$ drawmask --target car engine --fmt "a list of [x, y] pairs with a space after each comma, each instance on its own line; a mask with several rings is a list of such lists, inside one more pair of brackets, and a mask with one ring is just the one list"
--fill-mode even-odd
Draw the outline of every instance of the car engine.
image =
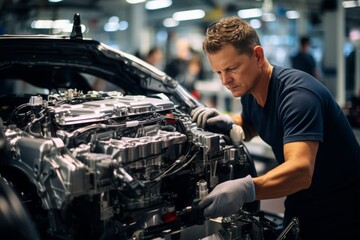
[[[18, 106], [10, 108], [3, 105], [1, 131], [1, 175], [14, 189], [30, 214], [43, 239], [148, 239], [161, 238], [180, 239], [183, 230], [192, 226], [209, 224], [209, 220], [203, 219], [201, 209], [197, 208], [197, 202], [219, 183], [227, 180], [257, 174], [245, 146], [233, 146], [231, 140], [226, 136], [198, 128], [189, 115], [179, 110], [167, 97], [134, 95], [126, 96], [119, 92], [100, 92], [92, 91], [84, 93], [75, 89], [69, 89], [63, 92], [44, 96], [38, 95], [20, 97], [23, 101], [7, 103]], [[258, 201], [244, 206], [239, 216], [221, 223], [228, 230], [223, 233], [224, 239], [263, 239], [263, 230], [253, 221], [248, 221], [254, 217], [244, 213], [259, 211]], [[238, 224], [230, 229], [240, 218], [242, 228]], [[212, 227], [213, 231], [218, 231], [217, 227]], [[235, 228], [236, 232], [229, 235]]]

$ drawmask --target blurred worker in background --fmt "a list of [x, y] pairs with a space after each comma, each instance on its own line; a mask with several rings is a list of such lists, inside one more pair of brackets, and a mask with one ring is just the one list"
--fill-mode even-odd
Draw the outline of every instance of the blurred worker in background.
[[202, 61], [201, 55], [197, 53], [193, 53], [191, 58], [190, 59], [187, 63], [187, 67], [185, 71], [184, 81], [182, 84], [186, 89], [190, 91], [190, 92], [195, 98], [199, 99], [200, 95], [195, 86], [196, 81], [203, 80], [204, 76]]
[[360, 223], [360, 148], [353, 131], [342, 111], [328, 90], [318, 81], [310, 75], [298, 70], [271, 65], [266, 58], [257, 33], [249, 24], [237, 17], [226, 17], [209, 27], [206, 32], [203, 47], [213, 71], [217, 73], [223, 85], [229, 89], [234, 97], [241, 97], [242, 110], [241, 114], [231, 116], [223, 114], [214, 108], [198, 107], [191, 112], [192, 118], [199, 127], [229, 135], [235, 145], [239, 144], [242, 140], [246, 141], [257, 135], [271, 146], [279, 165], [263, 175], [256, 177], [248, 176], [243, 178], [227, 181], [216, 186], [199, 204], [200, 208], [204, 208], [204, 215], [208, 217], [228, 216], [238, 211], [244, 203], [258, 200], [276, 198], [287, 196], [285, 203], [284, 226], [288, 224], [292, 218], [297, 217], [300, 223], [300, 239], [360, 239], [360, 233], [357, 229]]
[[158, 68], [158, 69], [162, 69], [163, 60], [164, 56], [163, 55], [163, 51], [158, 47], [152, 47], [149, 51], [147, 55], [146, 55], [144, 60], [148, 63]]
[[168, 63], [166, 64], [165, 69], [164, 71], [170, 76], [176, 79], [180, 82], [184, 82], [188, 64], [188, 60], [190, 59], [191, 55], [190, 48], [189, 44], [187, 40], [182, 38], [177, 40], [176, 45], [176, 55], [174, 58], [170, 59]]
[[310, 47], [310, 38], [306, 36], [304, 36], [300, 38], [299, 45], [300, 43], [299, 49], [297, 54], [291, 57], [291, 61], [292, 65], [293, 68], [298, 69], [307, 73], [318, 79], [319, 79], [319, 75], [316, 66], [316, 62], [313, 56], [309, 51]]
[[203, 79], [204, 72], [203, 71], [202, 59], [199, 53], [193, 50], [186, 39], [179, 39], [176, 43], [176, 57], [170, 60], [166, 66], [164, 71], [170, 76], [174, 78], [186, 88], [195, 98], [199, 98], [199, 94], [195, 88], [195, 82], [198, 80]]

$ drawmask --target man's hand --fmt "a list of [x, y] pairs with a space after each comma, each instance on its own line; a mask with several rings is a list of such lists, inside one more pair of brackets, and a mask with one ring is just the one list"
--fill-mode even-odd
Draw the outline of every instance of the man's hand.
[[239, 146], [241, 142], [245, 139], [245, 134], [243, 128], [241, 126], [234, 124], [233, 124], [229, 134], [230, 139], [231, 138], [233, 145], [238, 146]]
[[208, 130], [214, 130], [220, 131], [224, 133], [228, 132], [231, 129], [234, 122], [230, 116], [223, 114], [222, 114], [217, 110], [213, 108], [203, 107], [198, 107], [191, 112], [192, 120], [192, 121], [197, 123], [198, 127], [205, 129], [208, 128]]
[[245, 137], [244, 131], [241, 126], [235, 124], [232, 118], [228, 115], [222, 114], [217, 110], [213, 108], [202, 107], [198, 107], [191, 112], [192, 120], [194, 122], [196, 122], [199, 127], [207, 130], [214, 131], [219, 133], [228, 134], [232, 141], [234, 145], [238, 146]]
[[246, 176], [246, 177], [234, 180], [230, 180], [222, 183], [218, 185], [213, 189], [211, 193], [201, 200], [199, 204], [199, 208], [204, 208], [204, 216], [213, 218], [222, 216], [225, 217], [237, 212], [243, 205], [245, 203], [255, 201], [256, 198], [255, 193], [255, 187], [252, 179], [250, 175]]

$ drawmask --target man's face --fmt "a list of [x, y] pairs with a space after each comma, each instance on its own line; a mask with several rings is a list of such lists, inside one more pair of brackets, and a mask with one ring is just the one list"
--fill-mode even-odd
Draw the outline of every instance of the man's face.
[[213, 71], [218, 74], [221, 80], [223, 85], [227, 87], [231, 92], [234, 97], [240, 97], [249, 92], [251, 93], [255, 88], [260, 78], [260, 70], [258, 66], [258, 62], [256, 57], [254, 53], [250, 56], [246, 54], [239, 54], [237, 50], [231, 44], [227, 44], [224, 48], [217, 52], [207, 56]]

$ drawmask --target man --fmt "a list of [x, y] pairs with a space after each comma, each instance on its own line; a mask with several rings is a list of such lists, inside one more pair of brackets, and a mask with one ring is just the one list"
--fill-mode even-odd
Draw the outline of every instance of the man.
[[316, 64], [314, 57], [310, 54], [309, 50], [310, 46], [310, 38], [306, 36], [302, 36], [304, 37], [301, 37], [299, 42], [300, 44], [298, 53], [291, 58], [292, 66], [293, 68], [301, 70], [309, 74], [318, 79], [319, 79], [319, 75], [317, 71]]
[[360, 225], [360, 147], [348, 122], [341, 109], [324, 86], [310, 75], [298, 70], [272, 66], [266, 58], [256, 32], [249, 24], [237, 17], [226, 17], [208, 28], [203, 44], [203, 48], [213, 71], [219, 75], [223, 85], [229, 89], [234, 97], [240, 97], [243, 108], [242, 113], [235, 117], [221, 114], [216, 109], [201, 107], [194, 109], [191, 114], [193, 119], [199, 127], [228, 134], [235, 144], [249, 140], [257, 134], [271, 146], [279, 165], [265, 174], [258, 177], [247, 177], [228, 181], [220, 184], [212, 190], [210, 194], [201, 201], [199, 206], [204, 209], [204, 215], [208, 217], [228, 216], [238, 211], [244, 203], [256, 200], [276, 198], [286, 196], [284, 224], [286, 225], [293, 217], [299, 218], [301, 239], [360, 239], [360, 231], [356, 230]]
[[145, 58], [145, 61], [150, 64], [157, 67], [157, 68], [161, 69], [162, 67], [163, 55], [163, 51], [158, 47], [152, 47], [149, 51]]

